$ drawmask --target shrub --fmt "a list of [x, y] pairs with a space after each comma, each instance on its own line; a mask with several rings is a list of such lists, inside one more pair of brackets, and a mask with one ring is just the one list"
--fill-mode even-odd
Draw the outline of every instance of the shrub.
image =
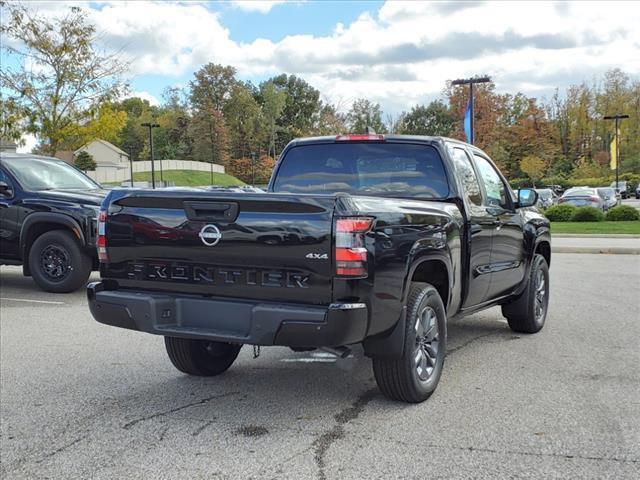
[[606, 220], [611, 221], [627, 221], [640, 220], [640, 212], [635, 208], [631, 206], [627, 205], [620, 205], [610, 209], [606, 215]]
[[96, 171], [97, 165], [93, 158], [91, 154], [84, 150], [79, 152], [76, 157], [74, 163], [77, 168], [86, 172], [89, 171]]
[[563, 204], [561, 205], [554, 205], [548, 208], [545, 212], [546, 217], [552, 222], [569, 222], [572, 218], [577, 209], [575, 206], [567, 204]]
[[571, 218], [571, 221], [576, 222], [599, 222], [604, 220], [604, 213], [600, 210], [594, 207], [590, 207], [581, 207], [576, 209]]

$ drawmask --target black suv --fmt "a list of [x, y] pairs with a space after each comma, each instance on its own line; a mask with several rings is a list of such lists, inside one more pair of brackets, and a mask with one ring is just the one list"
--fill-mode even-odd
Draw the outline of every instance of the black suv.
[[24, 274], [33, 278], [40, 288], [47, 291], [59, 293], [71, 292], [85, 285], [92, 270], [97, 268], [96, 240], [96, 220], [101, 202], [107, 192], [98, 184], [74, 167], [59, 159], [28, 154], [4, 153], [0, 153], [0, 265], [22, 265]]

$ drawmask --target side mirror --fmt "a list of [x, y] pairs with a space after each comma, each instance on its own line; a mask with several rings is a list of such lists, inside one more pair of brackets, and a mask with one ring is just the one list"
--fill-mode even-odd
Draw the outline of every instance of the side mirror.
[[518, 208], [525, 207], [530, 207], [535, 205], [538, 201], [538, 194], [535, 190], [531, 189], [520, 189], [518, 192]]
[[13, 191], [11, 187], [5, 182], [4, 181], [0, 181], [0, 194], [1, 196], [10, 197], [13, 195]]

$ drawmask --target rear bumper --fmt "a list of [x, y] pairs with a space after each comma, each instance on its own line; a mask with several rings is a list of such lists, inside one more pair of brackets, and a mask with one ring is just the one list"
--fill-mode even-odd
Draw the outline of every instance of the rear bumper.
[[361, 342], [365, 337], [367, 329], [367, 307], [363, 304], [333, 304], [328, 307], [262, 303], [188, 295], [165, 294], [156, 292], [125, 290], [108, 290], [103, 282], [93, 282], [86, 287], [90, 310], [95, 320], [103, 324], [166, 336], [259, 345], [279, 345], [295, 347], [333, 347]]

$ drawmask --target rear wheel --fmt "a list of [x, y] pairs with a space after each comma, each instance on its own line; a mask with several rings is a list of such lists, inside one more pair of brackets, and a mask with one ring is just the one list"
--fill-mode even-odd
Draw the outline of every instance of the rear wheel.
[[444, 305], [437, 290], [432, 285], [424, 283], [412, 283], [408, 299], [403, 356], [399, 359], [373, 358], [373, 369], [377, 384], [384, 395], [391, 399], [412, 403], [424, 402], [435, 390], [442, 372], [446, 350], [446, 313]]
[[510, 328], [516, 332], [527, 333], [535, 333], [542, 329], [544, 325], [548, 309], [549, 295], [549, 272], [547, 263], [545, 259], [542, 255], [536, 254], [533, 260], [529, 278], [528, 284], [524, 292], [515, 300], [508, 304], [502, 306], [502, 313], [507, 318]]
[[175, 367], [180, 371], [187, 374], [197, 376], [213, 376], [218, 375], [226, 371], [234, 362], [237, 357], [242, 345], [231, 344], [227, 343], [201, 340], [186, 339], [173, 337], [165, 337], [165, 344], [168, 356]]
[[78, 243], [70, 231], [62, 230], [54, 230], [43, 234], [34, 241], [29, 252], [29, 266], [33, 279], [40, 288], [46, 291], [57, 293], [68, 293], [78, 289], [86, 284], [92, 269], [92, 258], [82, 251]]

